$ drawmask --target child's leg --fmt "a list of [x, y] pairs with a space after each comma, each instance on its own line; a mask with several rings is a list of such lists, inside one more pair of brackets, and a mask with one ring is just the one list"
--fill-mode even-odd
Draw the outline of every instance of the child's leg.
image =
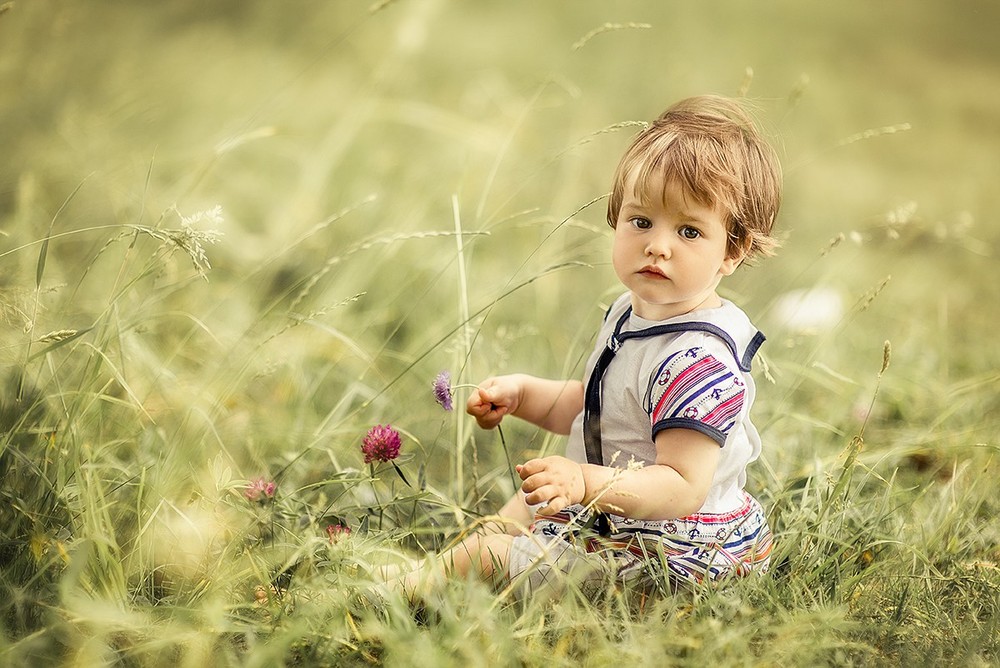
[[524, 494], [518, 490], [497, 513], [498, 520], [484, 524], [481, 530], [482, 533], [506, 533], [512, 535], [523, 535], [533, 520], [533, 509], [524, 502]]
[[411, 600], [416, 599], [448, 578], [465, 578], [472, 573], [485, 582], [497, 574], [507, 574], [513, 534], [494, 533], [473, 533], [455, 547], [441, 554], [430, 557], [419, 566], [406, 574], [397, 582], [403, 593]]
[[524, 495], [518, 492], [501, 508], [495, 519], [486, 522], [458, 545], [444, 553], [434, 556], [404, 575], [397, 581], [406, 595], [412, 599], [446, 577], [466, 577], [472, 573], [485, 581], [497, 574], [507, 574], [511, 542], [514, 536], [525, 534], [532, 517], [531, 509], [524, 501]]

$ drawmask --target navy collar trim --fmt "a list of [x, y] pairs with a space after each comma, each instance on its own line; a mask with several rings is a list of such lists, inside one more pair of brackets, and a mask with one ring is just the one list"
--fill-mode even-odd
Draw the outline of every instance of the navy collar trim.
[[722, 328], [712, 323], [701, 321], [688, 321], [658, 325], [638, 330], [622, 332], [622, 329], [633, 311], [630, 305], [625, 311], [616, 324], [614, 332], [609, 341], [609, 345], [616, 353], [624, 342], [630, 339], [646, 338], [666, 334], [677, 333], [687, 331], [702, 331], [710, 334], [721, 340], [728, 347], [741, 371], [750, 372], [753, 358], [767, 337], [761, 332], [757, 330], [741, 356], [735, 340]]

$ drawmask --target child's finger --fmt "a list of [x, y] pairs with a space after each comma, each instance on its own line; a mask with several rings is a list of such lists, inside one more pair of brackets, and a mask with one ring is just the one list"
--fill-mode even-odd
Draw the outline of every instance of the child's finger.
[[534, 505], [547, 503], [551, 505], [552, 501], [557, 498], [560, 494], [558, 487], [551, 484], [545, 484], [540, 486], [532, 491], [526, 490], [522, 485], [522, 490], [526, 492], [525, 500], [530, 504]]
[[482, 388], [477, 388], [476, 390], [470, 393], [466, 404], [467, 412], [472, 413], [475, 411], [483, 411], [488, 410], [490, 406], [490, 402], [484, 398]]
[[532, 459], [516, 467], [516, 472], [518, 473], [522, 480], [526, 480], [531, 476], [544, 470], [545, 468], [544, 462], [539, 459]]
[[494, 388], [480, 388], [477, 393], [481, 402], [493, 410], [499, 410], [507, 408], [506, 403], [503, 399], [502, 394]]
[[466, 408], [467, 413], [479, 420], [487, 416], [494, 408], [493, 404], [484, 398], [480, 390], [471, 393], [467, 401]]
[[488, 414], [484, 416], [477, 418], [477, 423], [481, 428], [489, 430], [495, 428], [502, 420], [502, 416], [498, 416], [494, 414]]
[[491, 429], [497, 426], [503, 419], [507, 412], [505, 407], [498, 407], [491, 405], [484, 405], [482, 407], [469, 411], [475, 418], [480, 427], [486, 429]]
[[[555, 485], [559, 482], [557, 478], [553, 476], [545, 470], [530, 474], [519, 472], [522, 478], [521, 490], [526, 494], [535, 493], [542, 489], [549, 488], [555, 489]], [[550, 497], [554, 493], [550, 491], [549, 493]]]
[[473, 417], [480, 418], [485, 416], [490, 412], [491, 408], [489, 404], [471, 403], [466, 406], [466, 412]]
[[550, 516], [555, 514], [567, 507], [570, 503], [569, 498], [562, 492], [558, 486], [552, 485], [547, 485], [540, 488], [535, 493], [526, 495], [525, 500], [536, 508], [536, 513], [543, 515]]
[[555, 496], [539, 507], [536, 511], [539, 515], [550, 516], [556, 514], [569, 505], [564, 496]]

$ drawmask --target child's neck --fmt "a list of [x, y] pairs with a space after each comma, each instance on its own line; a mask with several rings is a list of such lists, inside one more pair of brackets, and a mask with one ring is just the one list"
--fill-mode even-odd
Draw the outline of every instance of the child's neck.
[[650, 304], [637, 297], [636, 293], [631, 293], [632, 312], [643, 319], [653, 321], [661, 321], [666, 320], [700, 310], [705, 309], [717, 308], [722, 306], [722, 298], [713, 290], [701, 298], [674, 304]]

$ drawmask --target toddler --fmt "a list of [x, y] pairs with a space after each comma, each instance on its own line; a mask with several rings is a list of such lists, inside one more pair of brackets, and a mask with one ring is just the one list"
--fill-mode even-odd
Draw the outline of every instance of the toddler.
[[533, 459], [515, 467], [522, 481], [521, 490], [498, 514], [498, 519], [400, 580], [411, 597], [436, 576], [472, 574], [509, 583], [520, 593], [595, 581], [610, 572], [620, 582], [672, 587], [767, 571], [772, 537], [761, 505], [744, 490], [746, 466], [757, 458], [762, 444], [749, 415], [756, 391], [750, 364], [764, 338], [740, 308], [719, 296], [716, 288], [745, 261], [771, 253], [776, 243], [770, 233], [780, 204], [781, 174], [777, 158], [739, 102], [716, 96], [698, 96], [674, 104], [634, 139], [618, 165], [606, 216], [613, 230], [612, 265], [626, 291], [609, 307], [582, 380], [552, 380], [519, 373], [486, 378], [470, 396], [465, 410], [489, 430], [511, 415], [568, 438], [565, 455]]

